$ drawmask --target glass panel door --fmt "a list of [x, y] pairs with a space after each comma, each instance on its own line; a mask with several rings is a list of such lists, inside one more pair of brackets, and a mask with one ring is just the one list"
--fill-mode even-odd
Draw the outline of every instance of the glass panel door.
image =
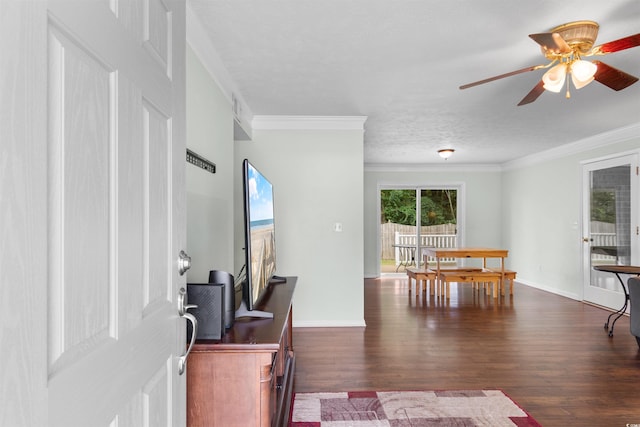
[[415, 189], [395, 189], [381, 190], [380, 196], [381, 216], [381, 248], [382, 252], [381, 261], [381, 273], [405, 272], [406, 268], [414, 266], [416, 261], [417, 225], [417, 193]]
[[413, 188], [403, 188], [381, 189], [380, 194], [380, 221], [381, 273], [404, 273], [407, 267], [416, 266], [423, 266], [421, 254], [421, 248], [426, 246], [443, 247], [456, 247], [458, 243], [458, 188]]
[[[422, 254], [421, 248], [426, 247], [449, 248], [458, 246], [457, 223], [457, 190], [453, 189], [423, 189], [420, 191], [421, 209], [421, 228], [420, 247], [418, 253]], [[445, 259], [444, 262], [455, 262], [455, 259]], [[435, 263], [435, 259], [428, 260], [426, 261]], [[419, 260], [424, 261], [421, 255]]]
[[[631, 265], [637, 262], [638, 255], [637, 204], [637, 155], [633, 155], [586, 164], [583, 168], [584, 194], [583, 240], [584, 276], [584, 300], [616, 310], [623, 306], [625, 297], [623, 290], [615, 274], [597, 271], [593, 268], [599, 265]], [[626, 285], [627, 277], [621, 276]]]

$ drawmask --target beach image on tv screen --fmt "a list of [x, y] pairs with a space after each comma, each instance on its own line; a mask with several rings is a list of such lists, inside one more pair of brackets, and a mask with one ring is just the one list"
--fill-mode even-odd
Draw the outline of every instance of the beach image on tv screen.
[[251, 270], [253, 302], [259, 297], [275, 270], [275, 243], [273, 199], [273, 187], [256, 169], [249, 165], [249, 203], [251, 239]]

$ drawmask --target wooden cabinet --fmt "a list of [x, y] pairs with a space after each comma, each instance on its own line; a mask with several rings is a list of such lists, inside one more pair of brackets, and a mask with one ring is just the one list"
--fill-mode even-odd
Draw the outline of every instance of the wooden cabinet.
[[197, 340], [188, 358], [187, 371], [187, 426], [192, 427], [258, 427], [287, 426], [292, 399], [295, 362], [292, 339], [292, 298], [296, 283], [296, 277], [288, 277], [286, 283], [271, 284], [267, 294], [257, 309], [274, 313], [274, 319], [238, 319], [221, 340]]

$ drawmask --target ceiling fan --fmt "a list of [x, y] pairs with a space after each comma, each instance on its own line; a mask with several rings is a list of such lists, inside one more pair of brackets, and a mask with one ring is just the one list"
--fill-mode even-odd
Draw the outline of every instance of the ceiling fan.
[[581, 58], [604, 55], [635, 47], [640, 45], [640, 33], [602, 44], [597, 46], [593, 46], [600, 26], [594, 21], [576, 21], [560, 25], [545, 33], [532, 34], [528, 36], [541, 46], [542, 53], [550, 62], [546, 64], [532, 66], [460, 86], [462, 90], [507, 77], [540, 69], [548, 69], [540, 81], [517, 105], [521, 106], [533, 102], [546, 90], [558, 93], [567, 81], [566, 97], [570, 98], [568, 74], [577, 90], [595, 80], [617, 91], [624, 89], [636, 82], [638, 78], [608, 65], [598, 60], [588, 61]]

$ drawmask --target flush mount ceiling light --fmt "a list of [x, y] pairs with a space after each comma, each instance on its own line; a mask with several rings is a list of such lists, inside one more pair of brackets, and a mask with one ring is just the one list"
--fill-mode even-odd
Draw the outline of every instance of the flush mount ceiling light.
[[441, 155], [439, 156], [446, 160], [447, 159], [453, 154], [455, 150], [450, 148], [445, 148], [447, 149], [442, 149], [438, 150], [438, 154]]
[[598, 23], [591, 21], [574, 21], [553, 28], [548, 32], [528, 35], [540, 46], [543, 54], [549, 63], [525, 68], [461, 86], [461, 90], [496, 80], [526, 72], [541, 69], [548, 69], [538, 84], [520, 101], [519, 106], [534, 102], [545, 90], [553, 92], [560, 92], [566, 83], [566, 97], [570, 98], [569, 85], [567, 75], [571, 74], [571, 81], [576, 89], [580, 89], [595, 80], [617, 91], [624, 89], [638, 81], [638, 78], [608, 65], [600, 61], [586, 61], [583, 57], [604, 55], [635, 47], [640, 46], [640, 33], [602, 44], [594, 47], [599, 28]]

